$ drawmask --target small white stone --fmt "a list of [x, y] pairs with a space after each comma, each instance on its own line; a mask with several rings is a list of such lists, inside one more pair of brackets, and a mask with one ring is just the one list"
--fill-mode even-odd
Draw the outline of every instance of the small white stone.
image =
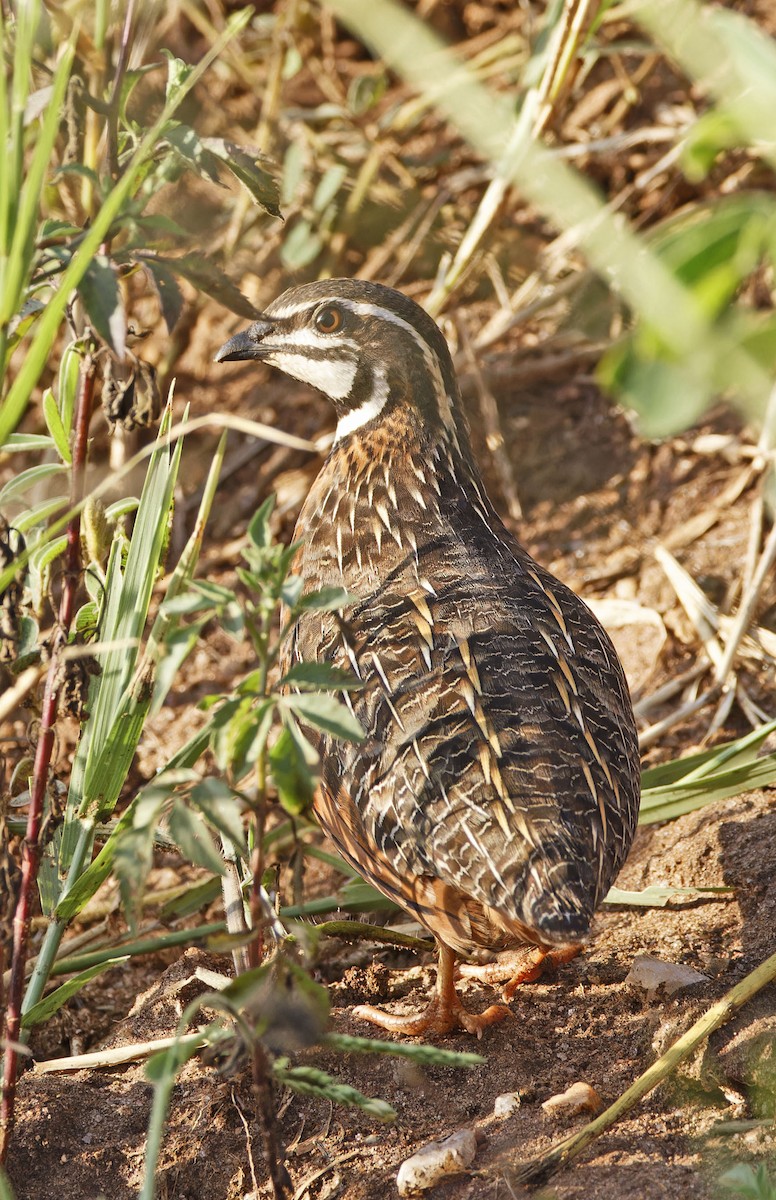
[[563, 1093], [555, 1095], [543, 1102], [541, 1106], [546, 1115], [553, 1118], [575, 1116], [586, 1111], [596, 1113], [601, 1111], [604, 1105], [600, 1096], [589, 1084], [582, 1082], [575, 1082]]
[[477, 1151], [477, 1142], [474, 1132], [469, 1129], [462, 1129], [440, 1142], [430, 1142], [401, 1164], [397, 1177], [397, 1186], [400, 1197], [412, 1197], [435, 1186], [444, 1177], [464, 1171], [473, 1161]]
[[511, 1116], [521, 1106], [521, 1099], [518, 1092], [508, 1092], [497, 1096], [494, 1103], [494, 1115], [499, 1118], [505, 1118]]
[[682, 989], [706, 982], [709, 977], [688, 966], [664, 961], [648, 955], [640, 955], [635, 958], [625, 982], [642, 991], [651, 998], [661, 994], [669, 996]]

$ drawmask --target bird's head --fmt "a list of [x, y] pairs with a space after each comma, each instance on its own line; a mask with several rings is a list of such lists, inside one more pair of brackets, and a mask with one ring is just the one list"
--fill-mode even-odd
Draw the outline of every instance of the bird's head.
[[338, 420], [335, 442], [380, 424], [401, 406], [412, 419], [410, 428], [426, 429], [433, 438], [442, 436], [456, 444], [468, 442], [457, 381], [447, 344], [437, 325], [420, 306], [393, 288], [359, 280], [335, 279], [290, 288], [271, 304], [255, 323], [229, 340], [215, 355], [218, 362], [256, 358], [321, 391], [333, 404]]

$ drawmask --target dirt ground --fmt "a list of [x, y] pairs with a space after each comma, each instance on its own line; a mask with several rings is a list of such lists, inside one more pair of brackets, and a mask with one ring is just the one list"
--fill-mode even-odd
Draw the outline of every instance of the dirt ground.
[[[359, 1111], [281, 1091], [280, 1123], [295, 1200], [381, 1200], [395, 1195], [398, 1165], [419, 1147], [463, 1128], [475, 1129], [480, 1147], [471, 1168], [434, 1189], [439, 1200], [506, 1200], [527, 1195], [514, 1173], [588, 1118], [552, 1120], [541, 1103], [582, 1080], [610, 1103], [704, 1011], [773, 951], [776, 925], [776, 790], [732, 798], [665, 825], [641, 828], [618, 886], [635, 889], [654, 884], [729, 889], [661, 909], [604, 907], [585, 954], [517, 992], [512, 1019], [490, 1029], [478, 1044], [463, 1035], [440, 1039], [445, 1048], [477, 1050], [487, 1061], [472, 1070], [411, 1067], [401, 1060], [305, 1050], [294, 1061], [318, 1065], [398, 1111], [394, 1125], [381, 1125]], [[726, 612], [736, 606], [757, 486], [749, 451], [758, 437], [722, 406], [680, 437], [652, 444], [600, 393], [588, 372], [593, 361], [561, 338], [560, 366], [542, 357], [547, 331], [540, 320], [520, 329], [482, 355], [480, 368], [496, 402], [507, 465], [496, 461], [476, 382], [463, 364], [461, 375], [477, 453], [495, 503], [530, 552], [588, 600], [639, 601], [652, 618], [613, 630], [637, 703], [699, 662], [703, 648], [654, 552], [659, 544], [669, 549], [713, 603]], [[734, 1162], [776, 1165], [774, 1129], [756, 1121], [775, 1115], [776, 988], [770, 986], [719, 1031], [693, 1060], [533, 1195], [568, 1200], [721, 1200], [720, 1174]], [[30, 1068], [21, 1079], [8, 1174], [18, 1200], [125, 1200], [139, 1192], [152, 1091], [141, 1062], [117, 1068], [43, 1074]], [[184, 1068], [173, 1092], [157, 1193], [164, 1200], [267, 1200], [269, 1192], [247, 1070], [239, 1063], [221, 1069], [194, 1060]], [[197, 969], [229, 973], [232, 959], [195, 949], [137, 959], [94, 980], [38, 1034], [32, 1048], [37, 1061], [171, 1035], [186, 1002], [201, 989]], [[194, 416], [219, 408], [314, 438], [334, 427], [327, 402], [255, 365], [212, 366], [213, 352], [235, 328], [235, 320], [209, 304], [201, 314], [177, 371], [177, 405], [191, 402]], [[245, 523], [268, 492], [277, 492], [277, 531], [286, 537], [319, 463], [299, 452], [233, 438], [201, 568], [212, 580], [232, 582]], [[358, 1002], [418, 1007], [433, 983], [433, 956], [332, 940], [322, 942], [313, 973], [331, 989], [333, 1030], [370, 1037], [374, 1030], [350, 1015]], [[195, 719], [201, 695], [225, 687], [245, 669], [244, 656], [221, 634], [199, 646], [143, 745], [134, 783], [145, 782]], [[645, 954], [696, 969], [704, 978], [671, 996], [645, 993], [626, 980], [636, 957]], [[668, 728], [646, 751], [645, 763], [661, 762], [704, 745], [714, 706]], [[216, 436], [204, 435], [187, 452], [174, 543], [186, 536]], [[752, 700], [773, 716], [773, 661], [757, 655], [743, 662], [740, 678]], [[671, 70], [660, 64], [643, 84], [641, 120], [685, 95]], [[690, 198], [675, 177], [663, 195], [636, 197], [627, 215], [647, 221]], [[509, 24], [519, 7], [495, 3], [433, 6], [439, 19], [463, 8]], [[172, 855], [158, 855], [153, 880], [160, 892], [191, 871]], [[622, 155], [597, 180], [612, 195], [637, 169]], [[760, 627], [776, 631], [776, 583], [768, 581], [757, 612]], [[712, 740], [736, 737], [751, 728], [736, 702]], [[422, 296], [433, 273], [417, 261], [400, 286]], [[682, 701], [678, 695], [643, 711], [641, 729], [670, 715]], [[483, 984], [465, 983], [461, 989], [472, 1010], [498, 998]], [[247, 99], [233, 91], [223, 100], [237, 125], [251, 123]], [[308, 879], [309, 891], [325, 895], [341, 882], [318, 868]], [[494, 1100], [503, 1093], [518, 1093], [520, 1103], [509, 1117], [494, 1116]], [[473, 289], [456, 307], [476, 330], [479, 299]], [[120, 926], [114, 893], [105, 892], [101, 916]], [[731, 1133], [717, 1127], [732, 1120], [752, 1123]], [[510, 481], [523, 510], [510, 510]]]

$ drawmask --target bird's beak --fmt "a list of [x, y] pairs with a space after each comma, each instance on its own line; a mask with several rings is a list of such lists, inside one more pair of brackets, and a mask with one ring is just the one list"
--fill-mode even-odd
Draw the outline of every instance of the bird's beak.
[[215, 362], [224, 362], [251, 359], [260, 359], [264, 357], [267, 348], [263, 346], [263, 340], [274, 328], [272, 321], [265, 317], [261, 317], [254, 324], [229, 339], [217, 352], [215, 356]]

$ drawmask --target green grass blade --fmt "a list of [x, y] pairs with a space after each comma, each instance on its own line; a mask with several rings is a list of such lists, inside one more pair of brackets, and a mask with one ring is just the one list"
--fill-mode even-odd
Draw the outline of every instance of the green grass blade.
[[74, 996], [90, 981], [108, 969], [126, 961], [126, 956], [113, 955], [79, 973], [67, 981], [25, 1012], [22, 1022], [24, 1029], [46, 1021], [52, 1016], [70, 999]]

